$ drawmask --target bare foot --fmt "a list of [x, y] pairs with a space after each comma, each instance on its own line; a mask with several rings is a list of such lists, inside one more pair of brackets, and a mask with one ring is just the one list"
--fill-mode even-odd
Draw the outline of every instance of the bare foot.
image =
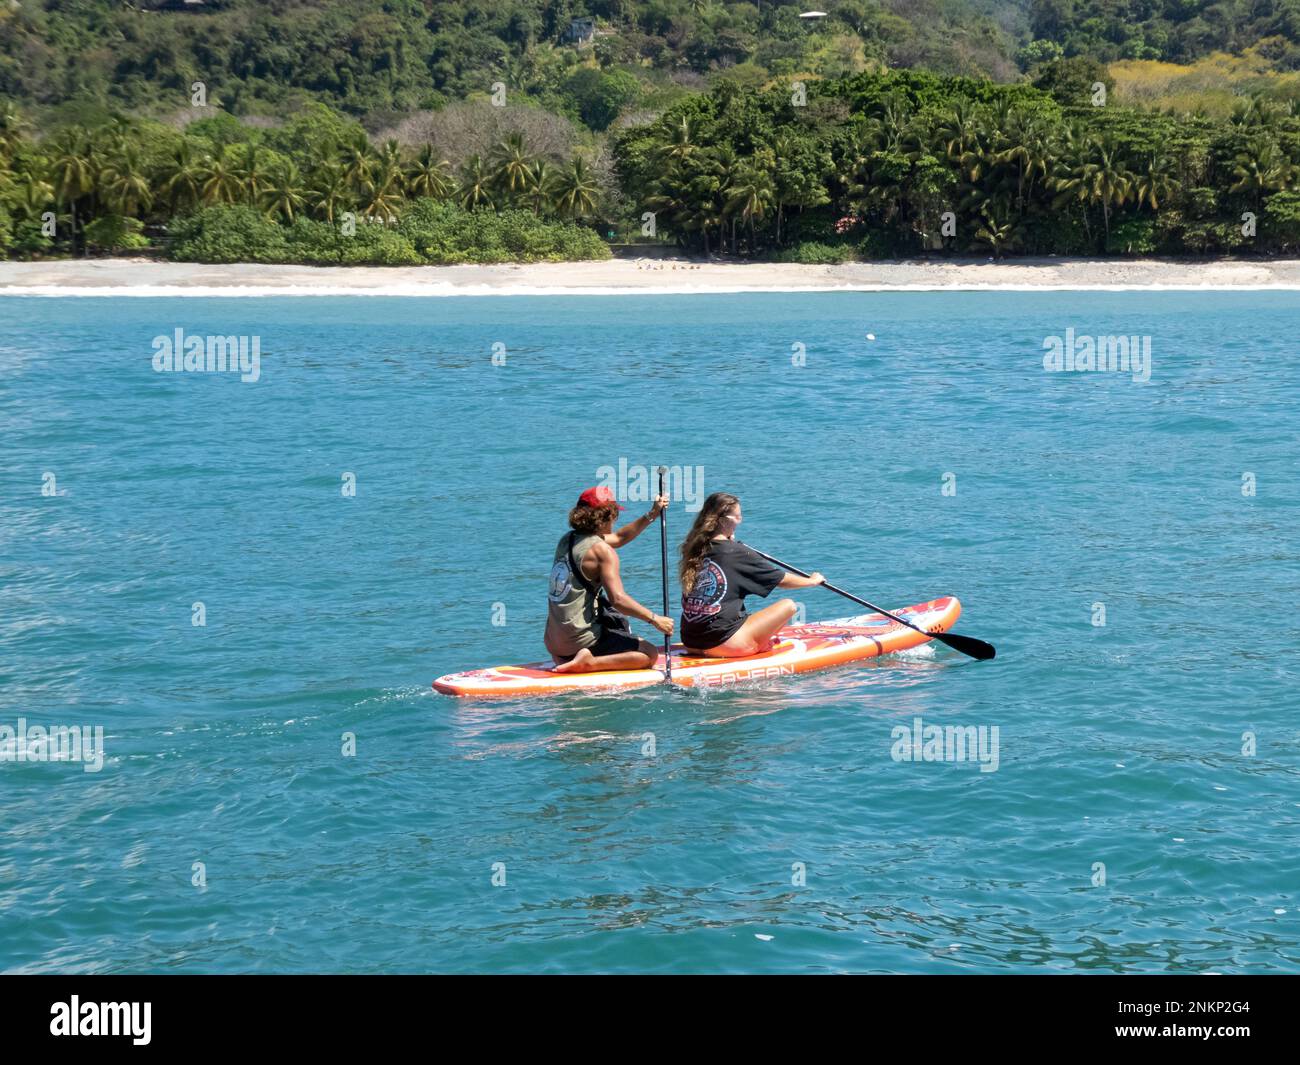
[[562, 674], [569, 673], [576, 673], [590, 671], [590, 663], [594, 660], [594, 656], [588, 648], [582, 648], [573, 659], [566, 663], [554, 667], [553, 672]]

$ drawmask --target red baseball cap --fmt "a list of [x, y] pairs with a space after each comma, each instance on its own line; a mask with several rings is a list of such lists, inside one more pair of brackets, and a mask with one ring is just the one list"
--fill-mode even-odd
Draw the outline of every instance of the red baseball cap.
[[615, 503], [621, 512], [627, 508], [617, 504], [616, 498], [610, 488], [602, 485], [589, 488], [581, 493], [577, 504], [595, 508], [605, 506], [611, 503]]

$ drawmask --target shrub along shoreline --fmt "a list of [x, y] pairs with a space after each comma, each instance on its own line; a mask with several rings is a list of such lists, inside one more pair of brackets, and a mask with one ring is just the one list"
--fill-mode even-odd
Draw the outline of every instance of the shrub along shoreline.
[[552, 262], [609, 259], [611, 250], [595, 232], [572, 223], [544, 220], [524, 210], [468, 210], [451, 203], [422, 199], [410, 203], [395, 222], [346, 221], [332, 224], [301, 216], [284, 226], [247, 205], [209, 206], [177, 221], [171, 230], [170, 258], [180, 261], [208, 263], [260, 263], [322, 265], [448, 265], [462, 263]]

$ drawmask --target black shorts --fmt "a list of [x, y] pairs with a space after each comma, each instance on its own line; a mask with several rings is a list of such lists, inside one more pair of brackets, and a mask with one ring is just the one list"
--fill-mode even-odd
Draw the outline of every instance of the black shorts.
[[[630, 634], [604, 629], [595, 644], [588, 648], [594, 656], [599, 657], [641, 650], [641, 640], [635, 636]], [[562, 664], [571, 660], [577, 654], [556, 659], [557, 664]]]
[[686, 648], [698, 651], [705, 651], [722, 645], [738, 632], [748, 618], [748, 614], [743, 614], [729, 622], [718, 624], [712, 618], [713, 624], [689, 624], [683, 620], [679, 629], [682, 641]]

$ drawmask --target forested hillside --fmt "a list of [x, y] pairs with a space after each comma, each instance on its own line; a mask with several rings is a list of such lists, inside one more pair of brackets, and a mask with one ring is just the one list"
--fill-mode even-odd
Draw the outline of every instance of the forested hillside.
[[[725, 76], [746, 84], [797, 73], [834, 77], [890, 66], [1008, 80], [1043, 59], [1081, 55], [1103, 60], [1150, 59], [1188, 63], [1215, 51], [1238, 52], [1260, 43], [1281, 70], [1300, 68], [1300, 0], [836, 0], [825, 4], [826, 18], [799, 18], [811, 3], [774, 0], [735, 4], [718, 0], [425, 0], [3, 0], [0, 4], [0, 96], [28, 106], [113, 104], [138, 109], [164, 109], [188, 98], [191, 83], [203, 81], [212, 100], [233, 113], [269, 114], [310, 97], [355, 115], [426, 108], [488, 90], [496, 79], [546, 106], [599, 126], [628, 103], [653, 106], [682, 87], [699, 88], [708, 76]], [[589, 73], [569, 35], [574, 17], [594, 19], [594, 38], [584, 44], [598, 67]]]
[[[7, 10], [0, 4], [0, 94], [24, 103], [53, 104], [69, 100], [108, 101], [134, 108], [165, 108], [188, 98], [190, 83], [200, 79], [220, 106], [241, 113], [269, 113], [282, 104], [314, 97], [354, 115], [432, 107], [482, 91], [498, 80], [548, 107], [600, 123], [610, 111], [639, 97], [652, 106], [657, 93], [702, 85], [704, 76], [724, 70], [747, 82], [798, 72], [838, 76], [875, 65], [922, 66], [942, 72], [1013, 76], [1016, 39], [963, 0], [842, 0], [821, 20], [799, 19], [806, 6], [786, 0], [750, 4], [683, 0], [502, 0], [498, 3], [403, 0], [208, 0], [195, 4], [133, 4], [99, 0], [25, 1]], [[593, 16], [596, 34], [580, 48], [565, 40], [574, 16]], [[601, 73], [583, 73], [588, 52]]]
[[1052, 42], [1062, 47], [1066, 56], [1085, 55], [1105, 61], [1120, 59], [1149, 59], [1188, 63], [1217, 51], [1233, 53], [1267, 42], [1265, 49], [1282, 69], [1300, 69], [1300, 0], [1032, 0], [1029, 29], [1036, 40]]
[[26, 257], [146, 249], [202, 260], [407, 263], [601, 257], [610, 239], [666, 241], [695, 252], [824, 261], [928, 252], [1014, 254], [1185, 254], [1294, 251], [1300, 238], [1297, 0], [918, 0], [833, 0], [814, 18], [799, 3], [704, 0], [505, 0], [494, 4], [408, 0], [59, 0], [0, 0], [0, 254]]

